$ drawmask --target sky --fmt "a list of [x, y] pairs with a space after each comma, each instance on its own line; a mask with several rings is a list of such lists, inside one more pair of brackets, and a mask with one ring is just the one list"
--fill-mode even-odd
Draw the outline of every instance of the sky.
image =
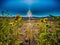
[[1, 11], [4, 10], [5, 11], [5, 15], [7, 15], [7, 11], [5, 10], [8, 10], [10, 14], [10, 16], [14, 16], [18, 14], [19, 14], [24, 17], [28, 16], [27, 15], [28, 10], [30, 9], [32, 13], [33, 18], [35, 15], [35, 17], [39, 17], [43, 16], [41, 17], [48, 16], [50, 14], [57, 16], [60, 16], [60, 0], [0, 0], [0, 17], [1, 15]]

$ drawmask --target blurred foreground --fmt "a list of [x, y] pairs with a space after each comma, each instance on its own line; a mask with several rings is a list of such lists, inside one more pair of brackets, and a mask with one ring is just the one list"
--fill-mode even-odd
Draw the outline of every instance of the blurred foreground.
[[46, 18], [31, 18], [30, 23], [27, 17], [25, 18], [23, 18], [19, 15], [16, 16], [12, 18], [11, 16], [10, 18], [6, 17], [0, 17], [0, 45], [60, 45], [60, 17], [50, 15], [50, 17], [48, 18], [44, 17]]

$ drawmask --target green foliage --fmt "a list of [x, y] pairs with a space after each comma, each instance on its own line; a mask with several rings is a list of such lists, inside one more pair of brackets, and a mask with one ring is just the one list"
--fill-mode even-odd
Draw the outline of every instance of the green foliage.
[[[13, 26], [9, 24], [11, 20], [8, 20], [7, 22], [7, 18], [2, 18], [2, 21], [0, 23], [0, 45], [8, 45], [12, 43], [16, 45], [18, 45], [19, 44], [17, 40], [16, 40], [18, 36], [19, 38], [20, 34], [20, 33], [18, 29], [17, 28], [18, 25], [17, 24], [18, 23], [14, 23], [16, 24], [15, 26]], [[16, 31], [16, 29], [17, 29], [17, 30]], [[16, 33], [17, 33], [17, 34], [16, 35]], [[20, 41], [19, 40], [19, 42], [20, 42]]]
[[[42, 21], [43, 19], [39, 20], [38, 22], [33, 22], [37, 24], [34, 24], [34, 26], [38, 26], [39, 28], [38, 29], [40, 29], [40, 30], [38, 30], [39, 31], [38, 34], [35, 34], [35, 32], [34, 29], [33, 30], [28, 29], [32, 27], [27, 28], [28, 31], [26, 31], [23, 35], [21, 35], [21, 32], [20, 32], [21, 30], [20, 29], [22, 25], [24, 25], [25, 22], [24, 22], [24, 20], [18, 21], [17, 20], [12, 20], [12, 19], [10, 19], [8, 20], [8, 18], [2, 18], [2, 21], [0, 22], [0, 45], [20, 45], [21, 44], [27, 45], [27, 43], [26, 42], [24, 42], [24, 39], [22, 43], [21, 40], [22, 37], [20, 37], [20, 35], [23, 36], [23, 35], [25, 36], [28, 35], [28, 38], [31, 40], [32, 43], [33, 43], [32, 41], [34, 41], [34, 44], [33, 45], [60, 45], [60, 18], [58, 17], [50, 15], [52, 17], [51, 19], [52, 19], [53, 21], [47, 21], [47, 22], [44, 22]], [[29, 44], [29, 40], [27, 39]], [[24, 35], [26, 33], [26, 35]], [[38, 25], [35, 25], [38, 24]], [[57, 19], [59, 19], [57, 20]], [[34, 28], [34, 27], [33, 27]], [[28, 33], [27, 32], [28, 32]], [[37, 33], [37, 32], [36, 32]], [[36, 42], [36, 43], [35, 43]]]
[[[54, 27], [58, 24], [54, 25], [48, 22], [46, 23], [40, 22], [41, 26], [40, 24], [41, 27], [39, 28], [43, 28], [38, 32], [40, 33], [38, 34], [36, 40], [37, 38], [38, 45], [59, 45], [60, 43], [60, 38], [59, 33], [60, 35], [60, 30], [57, 30], [55, 29], [60, 27], [60, 26], [56, 27]], [[49, 26], [50, 28], [52, 31], [52, 32], [49, 31]], [[44, 31], [40, 32], [42, 29]], [[54, 30], [52, 30], [52, 29], [53, 29]]]

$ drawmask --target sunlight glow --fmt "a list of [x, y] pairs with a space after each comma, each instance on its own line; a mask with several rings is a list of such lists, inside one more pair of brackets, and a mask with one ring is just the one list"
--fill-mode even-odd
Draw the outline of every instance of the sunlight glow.
[[37, 0], [24, 0], [24, 4], [25, 3], [28, 5], [32, 5], [32, 4], [37, 2]]
[[35, 1], [31, 0], [26, 0], [26, 3], [30, 5], [31, 4]]

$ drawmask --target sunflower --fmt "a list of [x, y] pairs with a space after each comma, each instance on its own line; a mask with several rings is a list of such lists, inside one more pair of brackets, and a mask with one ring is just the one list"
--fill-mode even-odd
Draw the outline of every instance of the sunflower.
[[47, 22], [48, 20], [48, 18], [44, 18], [43, 21], [43, 22]]
[[14, 26], [14, 22], [12, 21], [10, 21], [9, 24], [13, 26]]
[[22, 17], [19, 15], [18, 14], [15, 18], [16, 22], [19, 21], [21, 21]]

